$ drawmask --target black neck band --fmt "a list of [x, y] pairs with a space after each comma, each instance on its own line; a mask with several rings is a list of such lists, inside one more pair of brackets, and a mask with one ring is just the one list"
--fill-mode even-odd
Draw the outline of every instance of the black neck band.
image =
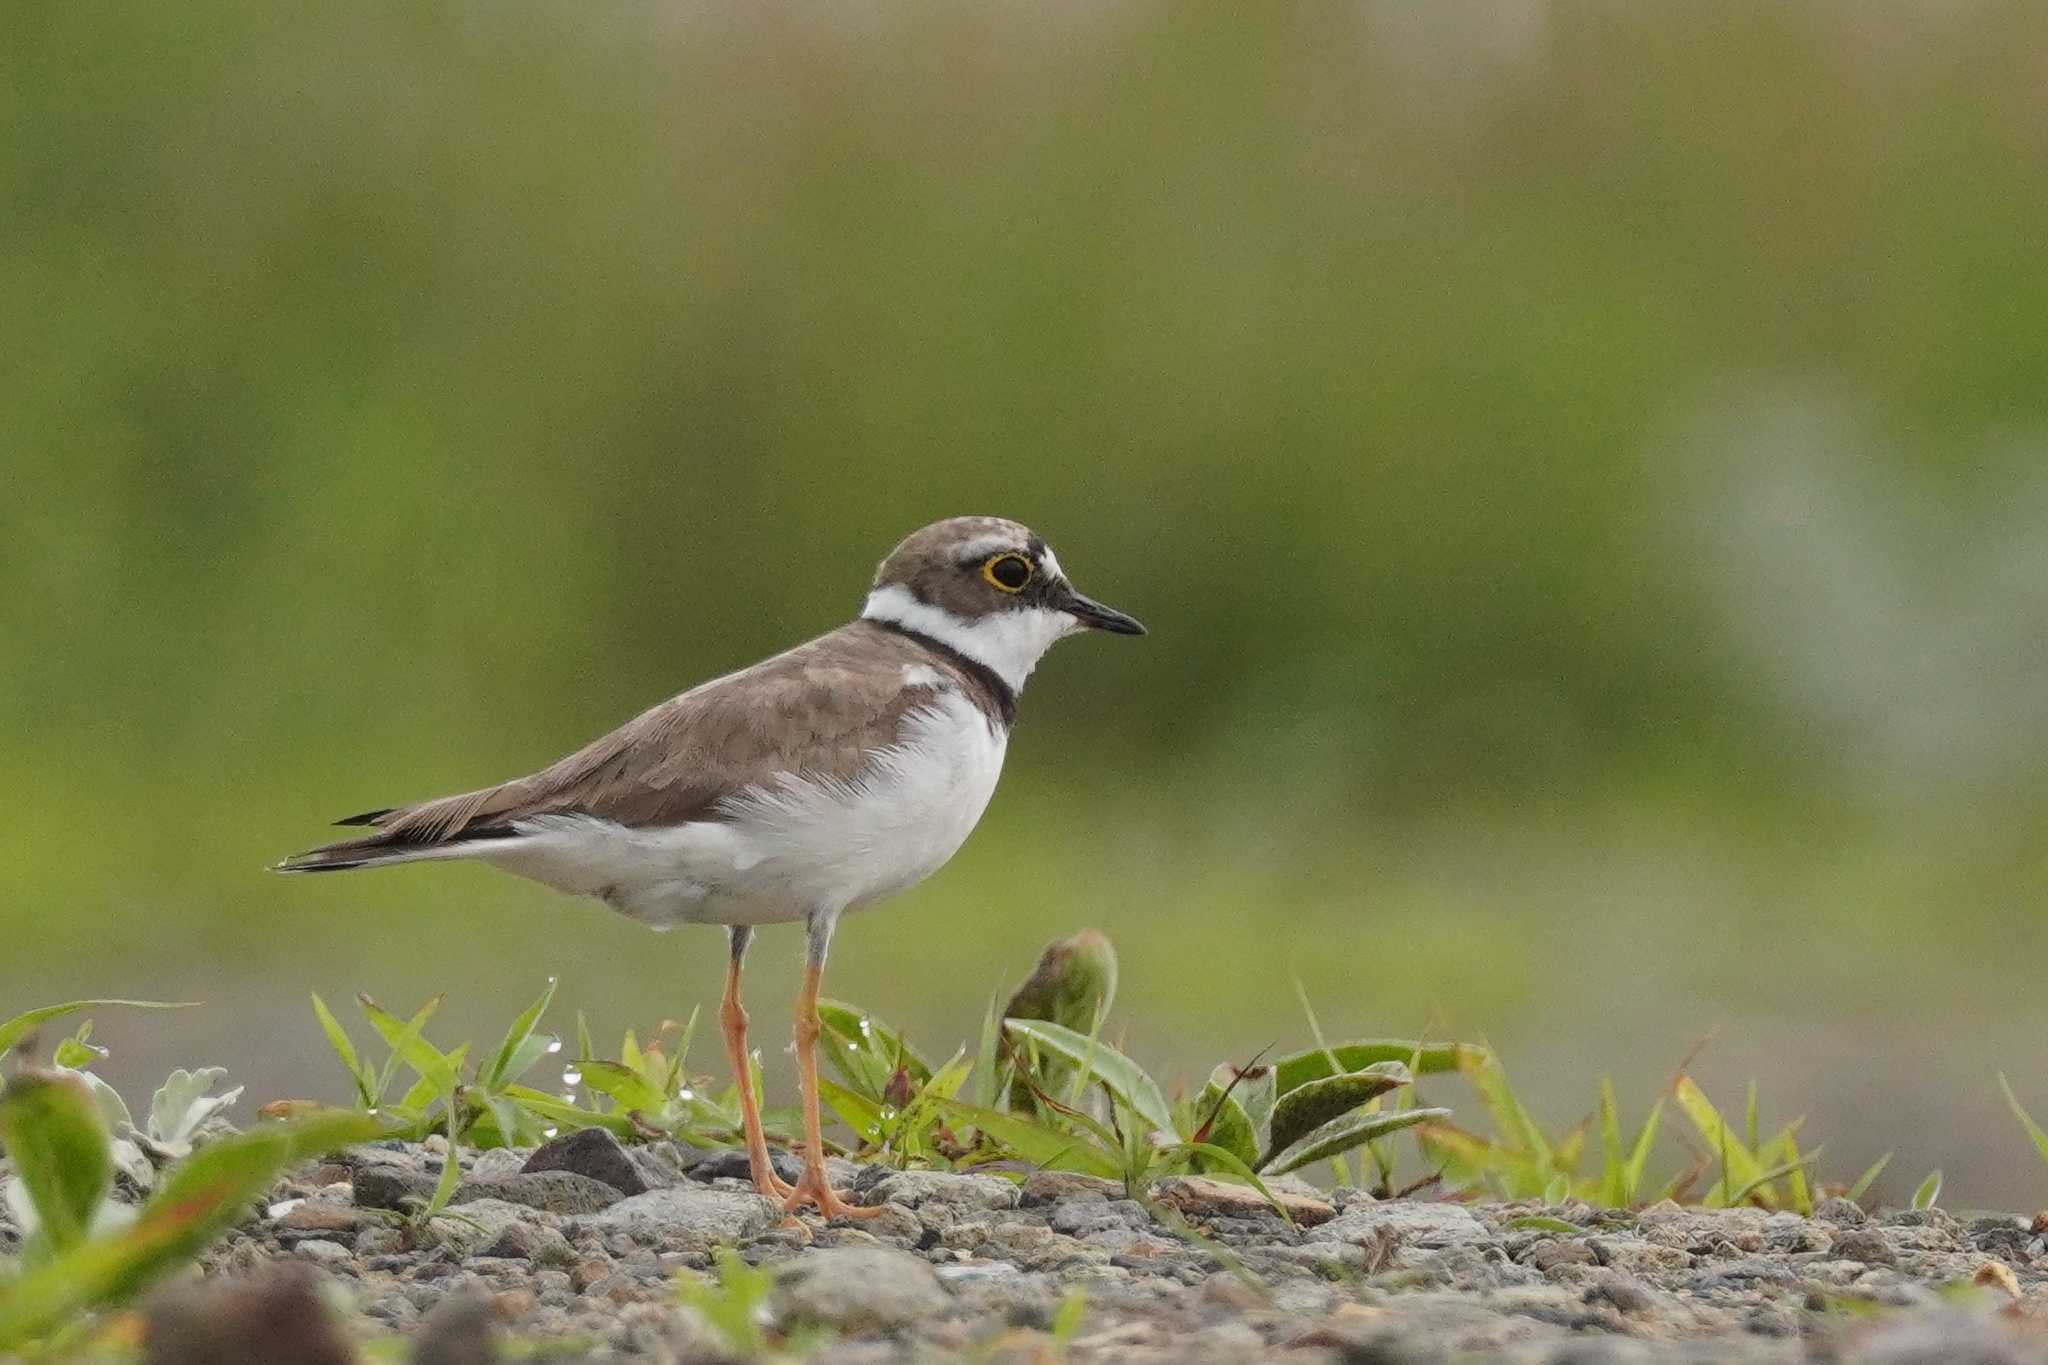
[[1017, 692], [993, 669], [937, 638], [894, 621], [870, 617], [870, 623], [914, 641], [942, 656], [978, 681], [990, 694], [1001, 722], [1007, 728], [1013, 724], [1017, 706]]

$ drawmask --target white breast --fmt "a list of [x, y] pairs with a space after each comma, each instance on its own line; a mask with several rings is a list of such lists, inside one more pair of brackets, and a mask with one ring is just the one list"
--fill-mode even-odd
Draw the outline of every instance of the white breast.
[[797, 920], [814, 912], [858, 909], [915, 885], [941, 867], [965, 842], [993, 794], [1006, 749], [1007, 732], [962, 695], [948, 689], [906, 718], [900, 738], [852, 782], [788, 774], [725, 801], [721, 819], [660, 830], [635, 830], [586, 816], [541, 817], [519, 826], [528, 836], [488, 855], [490, 862], [572, 893], [598, 895], [623, 913], [663, 928], [677, 922], [752, 924]]

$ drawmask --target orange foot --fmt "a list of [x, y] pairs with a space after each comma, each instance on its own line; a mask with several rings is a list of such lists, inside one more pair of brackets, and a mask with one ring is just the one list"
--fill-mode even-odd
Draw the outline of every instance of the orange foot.
[[796, 1197], [797, 1188], [784, 1181], [770, 1169], [755, 1169], [753, 1181], [759, 1194], [778, 1202], [786, 1202]]
[[783, 1206], [785, 1213], [793, 1214], [807, 1203], [815, 1206], [821, 1215], [828, 1220], [843, 1218], [867, 1218], [880, 1215], [884, 1208], [850, 1205], [832, 1189], [821, 1165], [806, 1165], [797, 1186], [787, 1195]]

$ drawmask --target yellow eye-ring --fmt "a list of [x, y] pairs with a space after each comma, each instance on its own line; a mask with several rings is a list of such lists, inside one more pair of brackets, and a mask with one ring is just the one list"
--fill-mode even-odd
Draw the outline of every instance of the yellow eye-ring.
[[1017, 593], [1022, 591], [1032, 579], [1035, 571], [1030, 561], [1023, 556], [1013, 553], [1003, 553], [990, 558], [982, 567], [982, 576], [993, 586], [1006, 593]]

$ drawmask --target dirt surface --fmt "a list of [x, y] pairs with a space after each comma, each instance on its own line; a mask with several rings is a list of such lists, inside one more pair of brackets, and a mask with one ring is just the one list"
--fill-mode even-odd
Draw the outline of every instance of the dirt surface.
[[740, 1312], [773, 1348], [823, 1361], [1181, 1361], [1392, 1362], [1935, 1361], [2048, 1363], [2048, 1245], [2028, 1220], [1956, 1217], [1938, 1210], [1871, 1216], [1844, 1200], [1828, 1200], [1813, 1219], [1763, 1212], [1378, 1202], [1359, 1192], [1288, 1188], [1291, 1224], [1242, 1188], [1201, 1180], [1168, 1182], [1140, 1204], [1105, 1182], [1051, 1172], [1016, 1178], [840, 1168], [846, 1184], [883, 1213], [854, 1223], [792, 1222], [750, 1191], [736, 1156], [665, 1144], [625, 1151], [603, 1136], [582, 1135], [534, 1153], [487, 1152], [470, 1161], [450, 1214], [418, 1230], [394, 1211], [431, 1187], [442, 1157], [432, 1148], [391, 1143], [359, 1149], [281, 1184], [264, 1210], [207, 1257], [214, 1288], [184, 1287], [156, 1306], [155, 1359], [347, 1359], [345, 1343], [266, 1356], [276, 1334], [236, 1346], [236, 1324], [263, 1318], [259, 1285], [327, 1302], [340, 1343], [399, 1334], [420, 1362], [487, 1362], [495, 1358], [667, 1362], [733, 1359], [744, 1353], [709, 1310], [685, 1304], [678, 1282], [715, 1285], [718, 1247], [769, 1273], [764, 1290]]

